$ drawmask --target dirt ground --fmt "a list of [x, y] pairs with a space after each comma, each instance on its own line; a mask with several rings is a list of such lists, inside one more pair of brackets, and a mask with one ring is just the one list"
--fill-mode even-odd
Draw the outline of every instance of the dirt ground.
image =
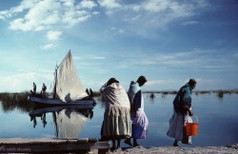
[[[215, 146], [197, 147], [181, 147], [167, 146], [155, 147], [145, 148], [141, 146], [130, 148], [120, 148], [113, 151], [108, 151], [107, 154], [238, 154], [238, 144], [234, 144], [236, 145], [224, 146]], [[92, 151], [88, 153], [93, 153], [91, 154], [97, 153], [96, 151]]]

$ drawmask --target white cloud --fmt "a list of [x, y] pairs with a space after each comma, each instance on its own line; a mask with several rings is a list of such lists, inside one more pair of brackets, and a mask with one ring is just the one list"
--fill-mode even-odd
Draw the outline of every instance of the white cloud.
[[144, 86], [145, 91], [147, 89], [159, 91], [157, 90], [173, 90], [177, 91], [181, 86], [187, 82], [188, 82], [189, 79], [184, 79], [186, 80], [182, 79], [184, 80], [178, 79], [177, 80], [171, 78], [171, 79], [154, 80], [152, 79], [153, 80], [148, 80], [148, 82], [144, 85], [145, 87]]
[[47, 39], [51, 41], [54, 41], [59, 39], [59, 38], [62, 34], [62, 32], [58, 31], [48, 31], [46, 35]]
[[3, 20], [7, 18], [10, 18], [11, 17], [11, 13], [10, 15], [9, 11], [0, 11], [0, 21], [2, 19]]
[[150, 12], [161, 13], [164, 15], [168, 15], [169, 17], [172, 13], [175, 16], [179, 17], [180, 16], [188, 16], [192, 15], [194, 10], [202, 7], [206, 7], [207, 6], [207, 2], [202, 0], [203, 1], [197, 1], [193, 0], [184, 2], [179, 2], [175, 0], [165, 0], [167, 1], [161, 0], [146, 0], [148, 1], [144, 1], [139, 4], [131, 5], [131, 7], [134, 11], [138, 11], [143, 10]]
[[118, 0], [100, 0], [98, 1], [100, 5], [100, 6], [105, 7], [107, 9], [113, 9], [120, 8], [123, 6], [118, 2], [116, 1]]
[[9, 18], [17, 14], [18, 13], [20, 13], [26, 9], [28, 9], [33, 6], [34, 6], [35, 2], [37, 2], [36, 0], [34, 1], [27, 0], [23, 0], [18, 6], [10, 8], [9, 10], [0, 11], [0, 19], [4, 19]]
[[115, 20], [115, 24], [120, 21], [124, 21], [123, 29], [127, 32], [134, 34], [132, 35], [137, 35], [144, 38], [152, 39], [158, 36], [158, 30], [164, 30], [168, 29], [170, 24], [178, 22], [179, 23], [184, 20], [188, 20], [191, 17], [197, 14], [198, 10], [201, 12], [207, 7], [207, 0], [203, 0], [197, 1], [195, 0], [187, 1], [167, 0], [153, 0], [133, 1], [127, 2], [120, 0], [98, 0], [99, 5], [104, 9], [105, 13], [109, 16], [111, 20]]
[[179, 81], [171, 80], [150, 80], [146, 83], [149, 87], [149, 85], [161, 85], [159, 86], [166, 85], [173, 85], [177, 83]]
[[100, 13], [96, 11], [93, 11], [92, 14], [95, 15], [99, 15]]
[[[196, 10], [200, 9], [206, 6], [205, 3], [195, 2], [197, 1], [184, 2], [180, 2], [172, 0], [166, 0], [168, 1], [160, 0], [148, 0], [150, 1], [145, 1], [142, 3], [138, 5], [133, 6], [133, 9], [138, 8], [135, 10], [140, 11], [145, 11], [145, 12], [142, 19], [145, 20], [147, 20], [144, 18], [148, 18], [149, 24], [146, 25], [153, 25], [158, 26], [161, 28], [166, 28], [166, 26], [170, 23], [179, 19], [181, 19], [193, 16], [196, 12]], [[152, 14], [150, 13], [154, 13], [154, 16], [148, 16], [148, 14]]]
[[50, 29], [54, 26], [63, 27], [70, 27], [85, 21], [96, 13], [92, 9], [98, 5], [90, 0], [84, 0], [78, 3], [74, 0], [37, 0], [31, 1], [27, 0], [23, 0], [18, 6], [10, 8], [9, 10], [0, 11], [0, 19], [14, 18], [9, 23], [9, 28], [13, 30], [30, 31], [39, 31], [43, 30]]
[[151, 12], [163, 12], [167, 10], [170, 11], [168, 10], [172, 11], [172, 9], [173, 11], [172, 6], [176, 7], [178, 2], [174, 2], [169, 0], [165, 1], [161, 0], [163, 1], [159, 0], [160, 1], [156, 0], [149, 0], [148, 2], [144, 2], [143, 5], [140, 6], [142, 10], [143, 9]]
[[40, 1], [38, 2], [34, 5], [31, 4], [27, 5], [29, 7], [23, 7], [23, 9], [28, 9], [28, 11], [24, 17], [15, 19], [11, 22], [10, 23], [10, 29], [17, 30], [28, 31], [32, 30], [36, 31], [40, 31], [45, 29], [49, 29], [53, 24], [55, 24], [60, 21], [60, 15], [58, 10], [60, 9], [60, 4], [55, 1], [47, 0], [43, 0], [45, 1]]
[[116, 27], [113, 27], [109, 30], [112, 32], [114, 32], [112, 33], [116, 35], [119, 34], [126, 32], [122, 29]]
[[98, 5], [94, 2], [90, 0], [84, 0], [80, 2], [80, 3], [82, 7], [91, 9], [97, 6]]
[[55, 45], [51, 43], [49, 44], [47, 44], [43, 46], [41, 46], [41, 49], [46, 50], [50, 49], [55, 48]]
[[26, 0], [22, 0], [20, 4], [20, 5], [17, 6], [10, 9], [10, 12], [14, 14], [14, 13], [18, 13], [22, 12], [27, 9], [29, 9], [39, 2], [41, 0], [32, 0], [34, 1]]
[[187, 22], [183, 22], [181, 25], [185, 26], [190, 25], [198, 24], [200, 22], [196, 21], [185, 21]]
[[44, 73], [44, 75], [36, 75], [41, 73], [37, 72], [39, 73], [29, 72], [25, 72], [27, 73], [23, 73], [6, 76], [0, 76], [1, 84], [0, 86], [3, 87], [5, 92], [12, 92], [13, 88], [14, 90], [14, 92], [20, 92], [27, 91], [31, 89], [32, 89], [32, 82], [41, 83], [45, 82], [49, 86], [52, 81], [52, 74], [50, 73]]
[[[125, 27], [129, 26], [129, 31], [138, 35], [149, 36], [153, 37], [153, 33], [149, 33], [150, 31], [153, 32], [153, 29], [166, 28], [169, 23], [178, 19], [193, 16], [197, 10], [207, 6], [205, 0], [196, 1], [194, 0], [187, 2], [180, 2], [172, 0], [154, 0], [138, 1], [127, 3], [123, 1], [117, 0], [98, 0], [97, 3], [91, 0], [83, 0], [79, 2], [75, 0], [37, 0], [31, 1], [27, 0], [23, 0], [18, 6], [10, 8], [9, 10], [0, 11], [0, 19], [13, 18], [10, 22], [9, 28], [14, 30], [29, 31], [33, 31], [50, 30], [54, 27], [71, 27], [86, 21], [94, 15], [102, 14], [99, 12], [93, 9], [97, 7], [105, 8], [106, 14], [112, 16], [111, 20], [115, 19], [131, 23], [126, 26]], [[188, 22], [182, 24], [195, 24], [195, 22]], [[120, 33], [128, 30], [124, 28]], [[137, 28], [133, 27], [137, 24]]]
[[91, 17], [91, 14], [88, 14], [88, 12], [84, 10], [80, 10], [76, 11], [73, 9], [66, 11], [64, 15], [63, 14], [63, 18], [62, 20], [64, 24], [68, 27], [70, 27], [82, 22], [86, 21], [87, 19]]
[[[122, 58], [120, 59], [124, 59], [120, 61], [120, 66], [128, 66], [129, 68], [136, 67], [145, 67], [149, 69], [156, 68], [157, 71], [164, 70], [173, 69], [178, 70], [185, 67], [188, 71], [190, 69], [194, 71], [196, 67], [196, 71], [201, 71], [213, 73], [214, 72], [221, 72], [225, 70], [235, 71], [237, 70], [235, 66], [237, 58], [235, 54], [227, 54], [225, 57], [223, 52], [220, 52], [216, 50], [194, 49], [193, 49], [189, 51], [185, 51], [167, 52], [167, 53], [160, 51], [155, 52], [157, 53], [150, 54], [146, 54], [137, 52], [137, 53], [133, 52], [132, 54], [128, 53], [126, 58]], [[231, 59], [228, 62], [227, 59]], [[157, 67], [160, 66], [159, 68]]]
[[98, 56], [92, 58], [94, 59], [98, 59], [99, 60], [106, 59], [106, 57]]

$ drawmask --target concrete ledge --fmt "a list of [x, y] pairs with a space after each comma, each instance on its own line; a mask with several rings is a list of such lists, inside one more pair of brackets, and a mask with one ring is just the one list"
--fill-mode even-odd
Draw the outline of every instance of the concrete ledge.
[[102, 151], [106, 151], [111, 148], [110, 147], [110, 143], [107, 141], [99, 141], [96, 139], [90, 139], [86, 138], [82, 139], [67, 139], [47, 138], [0, 138], [0, 152], [9, 153], [7, 152], [16, 153], [37, 153], [44, 152], [42, 153], [51, 152], [72, 152], [85, 151], [93, 149], [97, 149]]

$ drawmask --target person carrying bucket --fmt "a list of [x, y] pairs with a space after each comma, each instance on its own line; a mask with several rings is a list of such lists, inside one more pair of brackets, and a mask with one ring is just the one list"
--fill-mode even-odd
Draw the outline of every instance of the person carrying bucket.
[[181, 87], [176, 96], [174, 99], [173, 104], [174, 111], [172, 116], [169, 121], [169, 128], [167, 134], [168, 136], [173, 138], [175, 139], [173, 145], [174, 146], [178, 146], [178, 141], [180, 141], [184, 144], [191, 144], [191, 137], [190, 140], [188, 136], [186, 136], [184, 126], [186, 121], [184, 120], [188, 119], [187, 116], [193, 116], [193, 112], [191, 111], [192, 103], [191, 93], [193, 89], [194, 89], [196, 85], [196, 81], [194, 79], [190, 79], [188, 83]]

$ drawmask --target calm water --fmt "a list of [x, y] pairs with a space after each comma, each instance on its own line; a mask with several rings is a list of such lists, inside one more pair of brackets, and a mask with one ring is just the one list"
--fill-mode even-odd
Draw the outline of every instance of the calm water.
[[[103, 120], [104, 105], [100, 100], [96, 98], [97, 105], [91, 110], [82, 111], [74, 108], [48, 109], [50, 111], [44, 114], [39, 111], [28, 108], [24, 108], [13, 106], [5, 106], [6, 102], [0, 104], [1, 108], [0, 113], [0, 119], [1, 123], [0, 132], [0, 137], [4, 138], [17, 137], [26, 137], [30, 138], [45, 137], [57, 137], [84, 138], [100, 138], [100, 134], [101, 124]], [[194, 95], [192, 95], [193, 101], [193, 111], [197, 116], [199, 125], [197, 137], [193, 137], [193, 146], [203, 146], [212, 145], [216, 146], [233, 144], [238, 143], [238, 132], [237, 134], [238, 126], [238, 94], [226, 94], [220, 99], [215, 93]], [[146, 140], [138, 140], [138, 143], [146, 147], [155, 146], [167, 146], [172, 144], [173, 139], [166, 136], [166, 134], [168, 127], [168, 121], [173, 112], [172, 102], [175, 96], [171, 94], [166, 95], [156, 94], [154, 99], [149, 98], [150, 94], [144, 94], [145, 98], [145, 111], [149, 120], [149, 125], [148, 136]], [[122, 141], [122, 147], [126, 146]]]

